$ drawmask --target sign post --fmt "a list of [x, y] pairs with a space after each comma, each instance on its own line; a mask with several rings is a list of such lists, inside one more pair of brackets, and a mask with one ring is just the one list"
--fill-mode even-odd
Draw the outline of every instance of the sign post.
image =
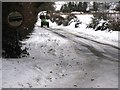
[[16, 31], [16, 37], [17, 43], [19, 39], [18, 32], [18, 28], [21, 24], [22, 26], [23, 21], [23, 17], [21, 13], [16, 11], [12, 12], [8, 15], [8, 16], [7, 20], [9, 25], [15, 29]]
[[10, 15], [8, 15], [7, 19], [9, 26], [13, 28], [16, 32], [16, 42], [15, 40], [16, 44], [15, 42], [16, 46], [15, 49], [16, 47], [16, 52], [19, 56], [20, 51], [19, 53], [19, 46], [20, 48], [19, 43], [19, 34], [18, 27], [20, 27], [22, 25], [23, 21], [23, 15], [19, 12], [15, 11], [8, 14]]

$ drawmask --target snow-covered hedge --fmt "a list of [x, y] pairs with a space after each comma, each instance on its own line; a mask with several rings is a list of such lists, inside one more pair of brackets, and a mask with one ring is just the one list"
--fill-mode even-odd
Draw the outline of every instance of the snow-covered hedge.
[[87, 26], [90, 28], [96, 29], [95, 30], [95, 31], [100, 30], [104, 30], [108, 29], [109, 21], [102, 19], [92, 18], [92, 22]]
[[67, 15], [66, 17], [63, 17], [59, 15], [54, 15], [51, 17], [53, 21], [54, 22], [55, 22], [59, 25], [67, 26], [71, 24], [73, 22], [77, 22], [78, 21], [76, 16], [73, 14], [69, 14], [71, 15]]
[[114, 31], [120, 31], [120, 19], [117, 21], [113, 20], [110, 22], [109, 29], [113, 30]]
[[119, 29], [120, 27], [120, 19], [114, 20], [114, 18], [109, 17], [105, 14], [102, 15], [103, 14], [98, 15], [94, 15], [94, 17], [92, 19], [91, 23], [86, 27], [95, 29], [95, 31], [99, 30], [103, 31], [105, 30], [112, 31], [110, 30], [116, 31], [120, 31]]

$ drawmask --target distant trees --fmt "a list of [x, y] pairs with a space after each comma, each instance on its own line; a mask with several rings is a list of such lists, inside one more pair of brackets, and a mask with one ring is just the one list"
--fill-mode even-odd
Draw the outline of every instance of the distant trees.
[[[99, 12], [105, 11], [109, 11], [111, 7], [115, 9], [114, 10], [119, 11], [120, 11], [120, 1], [115, 3], [107, 2], [92, 2], [94, 3], [88, 2], [70, 2], [66, 3], [61, 7], [60, 11], [63, 12], [69, 12], [76, 11], [81, 12], [94, 11], [101, 11]], [[114, 8], [114, 5], [112, 7], [112, 3], [113, 4], [116, 4], [116, 8]]]
[[61, 8], [62, 9], [59, 11], [65, 12], [70, 12], [70, 6], [69, 8], [67, 4], [64, 4]]
[[79, 2], [78, 7], [77, 5], [77, 10], [80, 11], [82, 11], [82, 2]]
[[83, 2], [82, 9], [83, 12], [86, 12], [87, 6], [87, 2]]
[[72, 2], [68, 2], [68, 3], [63, 5], [60, 10], [60, 11], [65, 12], [77, 11], [81, 12], [82, 10], [82, 12], [86, 12], [87, 6], [88, 6], [87, 2], [77, 2], [79, 3]]
[[93, 11], [98, 11], [98, 3], [97, 2], [93, 2]]

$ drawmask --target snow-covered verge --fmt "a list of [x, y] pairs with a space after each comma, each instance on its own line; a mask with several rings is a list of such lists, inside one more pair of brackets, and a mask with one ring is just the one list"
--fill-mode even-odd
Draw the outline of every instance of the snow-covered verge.
[[69, 26], [65, 26], [67, 27], [60, 25], [62, 26], [57, 26], [53, 28], [58, 28], [63, 29], [68, 32], [76, 34], [86, 38], [90, 39], [103, 43], [113, 45], [117, 47], [118, 47], [118, 44], [120, 44], [120, 39], [119, 41], [118, 36], [120, 33], [119, 31], [111, 31], [107, 30], [103, 31], [100, 30], [96, 31], [95, 30], [91, 28], [87, 28], [88, 25], [92, 19], [91, 17], [93, 17], [93, 15], [88, 15], [90, 14], [86, 15], [76, 15], [81, 22], [82, 22], [79, 26], [79, 28], [75, 28], [75, 24], [76, 22], [71, 23]]

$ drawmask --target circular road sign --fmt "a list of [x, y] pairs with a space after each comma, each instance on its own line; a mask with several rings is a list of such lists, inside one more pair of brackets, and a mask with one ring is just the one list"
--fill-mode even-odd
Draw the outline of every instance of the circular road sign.
[[9, 25], [15, 27], [19, 27], [22, 23], [23, 21], [23, 17], [21, 13], [16, 11], [15, 12], [11, 12], [8, 16], [8, 21]]

